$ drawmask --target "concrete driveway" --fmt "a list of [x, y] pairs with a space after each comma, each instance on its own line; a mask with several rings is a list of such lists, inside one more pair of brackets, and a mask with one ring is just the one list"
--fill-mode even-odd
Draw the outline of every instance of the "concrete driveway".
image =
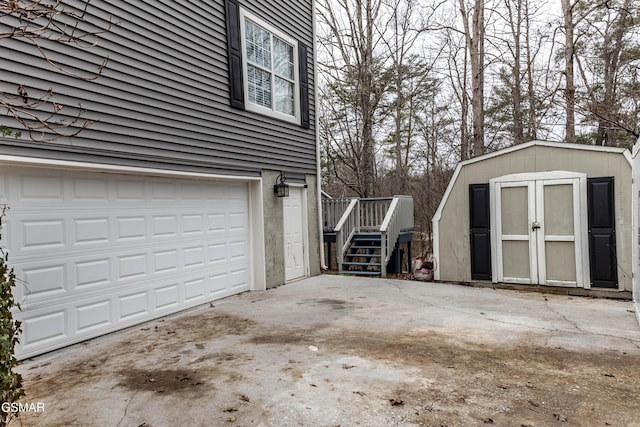
[[44, 404], [44, 412], [23, 413], [14, 425], [153, 426], [401, 426], [420, 425], [453, 426], [484, 425], [535, 426], [640, 425], [640, 331], [630, 302], [407, 281], [345, 277], [322, 275], [264, 292], [243, 294], [25, 361], [18, 369], [23, 374], [27, 402]]

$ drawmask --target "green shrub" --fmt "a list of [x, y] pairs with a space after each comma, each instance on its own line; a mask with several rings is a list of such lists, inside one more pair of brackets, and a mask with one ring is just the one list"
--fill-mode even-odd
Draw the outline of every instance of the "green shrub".
[[[13, 318], [12, 307], [21, 308], [14, 298], [12, 290], [15, 285], [15, 275], [13, 269], [8, 264], [8, 254], [5, 249], [0, 247], [0, 385], [1, 395], [0, 404], [5, 402], [10, 403], [18, 401], [25, 393], [23, 388], [21, 375], [13, 370], [18, 364], [15, 354], [15, 347], [18, 342], [21, 329], [21, 323]], [[0, 411], [0, 426], [6, 426], [12, 417], [12, 413]], [[2, 230], [2, 222], [5, 218], [7, 207], [3, 206], [0, 213], [0, 238]]]

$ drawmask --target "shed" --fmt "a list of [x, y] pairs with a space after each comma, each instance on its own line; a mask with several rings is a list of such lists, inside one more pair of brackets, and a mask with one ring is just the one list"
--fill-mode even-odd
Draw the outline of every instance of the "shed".
[[503, 283], [570, 288], [576, 288], [575, 293], [595, 294], [603, 292], [632, 295], [635, 247], [632, 243], [632, 155], [627, 149], [540, 141], [532, 141], [459, 163], [433, 219], [435, 271], [434, 278], [441, 281]]

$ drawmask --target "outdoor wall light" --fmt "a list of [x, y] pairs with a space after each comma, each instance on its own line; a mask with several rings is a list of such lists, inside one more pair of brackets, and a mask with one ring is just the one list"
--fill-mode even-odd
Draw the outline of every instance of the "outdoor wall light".
[[289, 195], [289, 185], [285, 183], [286, 179], [287, 179], [283, 174], [281, 171], [280, 174], [277, 178], [276, 181], [277, 182], [274, 186], [274, 193], [275, 193], [277, 197], [288, 197]]

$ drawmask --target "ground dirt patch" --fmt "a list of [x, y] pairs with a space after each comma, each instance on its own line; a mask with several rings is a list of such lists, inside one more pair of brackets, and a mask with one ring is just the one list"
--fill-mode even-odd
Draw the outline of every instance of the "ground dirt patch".
[[[409, 424], [447, 426], [487, 424], [526, 426], [553, 425], [616, 425], [623, 426], [640, 425], [640, 353], [628, 354], [618, 351], [589, 352], [585, 353], [559, 348], [543, 348], [524, 344], [504, 346], [461, 340], [457, 337], [432, 332], [399, 334], [375, 333], [359, 330], [334, 330], [330, 328], [322, 331], [292, 330], [252, 337], [249, 341], [259, 344], [282, 345], [316, 345], [326, 353], [356, 356], [361, 359], [374, 360], [400, 368], [409, 368], [413, 373], [413, 382], [397, 384], [395, 388], [386, 390], [359, 388], [360, 405], [371, 405], [370, 398], [379, 402], [387, 400], [402, 414], [400, 418]], [[339, 387], [339, 379], [328, 378], [329, 382]]]
[[177, 370], [147, 370], [129, 369], [118, 372], [124, 378], [118, 385], [134, 391], [150, 391], [160, 393], [172, 393], [188, 391], [197, 392], [197, 387], [203, 385], [203, 381], [201, 375], [198, 371], [181, 369]]
[[[175, 377], [201, 378], [186, 369], [182, 374], [174, 367], [189, 364], [198, 364], [208, 360], [214, 362], [231, 361], [244, 356], [229, 352], [218, 352], [210, 353], [205, 350], [205, 343], [230, 335], [240, 335], [256, 325], [254, 321], [212, 309], [201, 314], [175, 319], [167, 318], [154, 321], [132, 328], [128, 332], [128, 338], [121, 341], [116, 341], [103, 352], [95, 353], [91, 352], [86, 356], [64, 363], [53, 374], [26, 376], [29, 393], [33, 396], [49, 395], [51, 389], [61, 392], [83, 386], [88, 387], [94, 382], [118, 372], [129, 380], [118, 379], [117, 386], [126, 386], [132, 389], [157, 389], [160, 383], [166, 385], [165, 390], [189, 388], [182, 381], [170, 382]], [[167, 373], [157, 377], [146, 375], [154, 371]], [[88, 341], [79, 346], [88, 346]]]

